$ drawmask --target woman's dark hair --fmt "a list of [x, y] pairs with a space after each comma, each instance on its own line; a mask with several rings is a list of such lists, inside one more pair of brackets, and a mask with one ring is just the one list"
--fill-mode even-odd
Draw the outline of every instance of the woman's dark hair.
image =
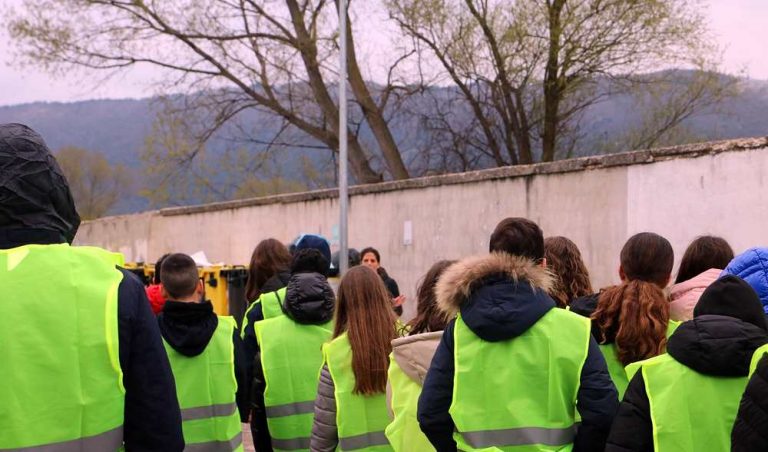
[[444, 330], [448, 320], [444, 314], [438, 309], [435, 291], [435, 287], [440, 277], [446, 269], [456, 262], [451, 260], [442, 260], [435, 263], [422, 278], [417, 290], [417, 315], [407, 325], [406, 329], [409, 335], [413, 335]]
[[268, 280], [280, 272], [288, 271], [292, 261], [292, 257], [285, 245], [276, 239], [270, 238], [261, 241], [253, 251], [249, 267], [248, 279], [246, 285], [246, 297], [248, 302], [252, 302], [259, 298], [261, 289]]
[[582, 259], [581, 253], [575, 243], [565, 237], [550, 237], [544, 240], [544, 255], [548, 269], [557, 276], [555, 286], [550, 294], [561, 308], [568, 306], [573, 299], [592, 294], [593, 290], [591, 285], [589, 273]]
[[689, 280], [710, 269], [724, 269], [734, 257], [734, 253], [730, 245], [725, 239], [715, 236], [701, 236], [693, 240], [687, 248], [682, 258], [675, 283], [680, 283]]
[[366, 247], [360, 252], [360, 256], [361, 260], [363, 259], [366, 254], [371, 253], [375, 256], [378, 263], [380, 264], [381, 262], [380, 254], [378, 250], [372, 247]]
[[167, 253], [163, 255], [156, 261], [154, 268], [154, 274], [152, 279], [152, 283], [155, 284], [160, 284], [161, 282], [161, 269], [163, 261], [171, 254]]
[[352, 369], [355, 379], [354, 393], [364, 395], [383, 394], [386, 389], [389, 355], [392, 349], [391, 341], [397, 337], [394, 315], [392, 311], [390, 297], [380, 277], [371, 269], [365, 266], [358, 266], [350, 269], [342, 278], [338, 291], [333, 338], [337, 338], [346, 332], [352, 351]]
[[629, 239], [621, 250], [620, 261], [625, 280], [619, 285], [604, 290], [600, 293], [596, 310], [591, 316], [600, 333], [598, 340], [601, 344], [614, 342], [617, 348], [619, 361], [624, 365], [662, 354], [666, 347], [666, 336], [669, 320], [669, 303], [663, 291], [664, 286], [669, 282], [674, 259], [673, 250], [668, 240], [656, 234], [647, 232], [634, 235]]

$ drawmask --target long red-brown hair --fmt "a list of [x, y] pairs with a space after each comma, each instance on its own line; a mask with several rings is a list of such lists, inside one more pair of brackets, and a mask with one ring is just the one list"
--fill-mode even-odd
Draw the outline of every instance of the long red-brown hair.
[[622, 284], [604, 290], [600, 293], [597, 308], [591, 316], [600, 331], [599, 343], [614, 342], [618, 350], [619, 361], [625, 365], [664, 353], [666, 346], [666, 336], [669, 319], [669, 303], [662, 289], [669, 283], [674, 257], [671, 245], [665, 238], [653, 233], [640, 233], [630, 238], [621, 250], [621, 268], [625, 278]]
[[556, 282], [550, 295], [557, 303], [559, 307], [564, 308], [570, 304], [576, 298], [592, 294], [593, 290], [591, 285], [589, 273], [583, 261], [580, 251], [575, 243], [565, 237], [558, 236], [546, 238], [544, 242], [544, 255], [546, 260], [547, 268], [555, 274]]
[[390, 295], [377, 273], [366, 266], [357, 266], [350, 269], [342, 279], [338, 290], [333, 337], [339, 337], [346, 332], [352, 351], [352, 368], [355, 378], [355, 385], [353, 393], [364, 395], [380, 394], [386, 392], [387, 373], [389, 362], [389, 355], [392, 349], [391, 341], [397, 337], [395, 323], [396, 319], [391, 307]]

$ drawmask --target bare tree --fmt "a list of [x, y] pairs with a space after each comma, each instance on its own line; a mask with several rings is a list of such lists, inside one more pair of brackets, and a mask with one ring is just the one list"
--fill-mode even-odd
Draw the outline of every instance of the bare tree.
[[54, 154], [69, 184], [78, 211], [83, 219], [89, 220], [101, 217], [109, 213], [122, 197], [132, 192], [131, 178], [128, 169], [121, 165], [111, 165], [102, 154], [77, 147], [64, 147]]
[[[438, 65], [445, 75], [443, 81], [454, 85], [473, 116], [472, 121], [483, 143], [478, 147], [487, 149], [497, 165], [533, 162], [538, 154], [541, 161], [551, 161], [559, 154], [569, 155], [578, 141], [581, 116], [587, 108], [616, 93], [597, 88], [600, 81], [608, 81], [612, 87], [626, 89], [649, 80], [635, 75], [682, 65], [709, 73], [714, 66], [715, 50], [710, 43], [698, 0], [387, 0], [390, 16], [411, 39], [424, 55], [422, 60], [427, 67]], [[652, 137], [677, 126], [694, 112], [719, 100], [729, 92], [711, 81], [693, 89], [684, 89], [676, 94], [669, 108], [655, 109], [663, 115], [641, 127], [640, 142], [653, 143]], [[464, 132], [442, 122], [438, 129], [451, 135]]]
[[[10, 17], [9, 28], [24, 61], [40, 65], [54, 72], [64, 72], [74, 67], [113, 72], [140, 64], [148, 64], [164, 69], [168, 76], [162, 87], [175, 93], [182, 89], [199, 94], [196, 107], [206, 106], [214, 111], [214, 121], [200, 131], [199, 139], [207, 139], [231, 119], [246, 109], [259, 109], [270, 112], [325, 149], [337, 150], [339, 133], [338, 107], [333, 91], [339, 80], [334, 65], [338, 59], [338, 35], [335, 30], [336, 12], [329, 0], [214, 0], [203, 2], [192, 0], [64, 0], [55, 2], [32, 0], [24, 3], [23, 11]], [[371, 92], [365, 82], [355, 55], [353, 31], [349, 30], [349, 82], [353, 93], [374, 136], [386, 170], [394, 179], [410, 177], [383, 114], [388, 98]], [[380, 181], [384, 175], [369, 162], [378, 152], [365, 147], [351, 127], [348, 136], [350, 166], [357, 181], [363, 183]]]

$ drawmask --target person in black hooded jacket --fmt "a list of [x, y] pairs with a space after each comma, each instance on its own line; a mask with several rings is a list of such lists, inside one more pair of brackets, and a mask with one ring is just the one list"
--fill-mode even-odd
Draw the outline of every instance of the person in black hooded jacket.
[[[751, 359], [756, 349], [768, 341], [768, 335], [765, 318], [759, 298], [749, 284], [735, 276], [729, 275], [718, 280], [705, 290], [693, 312], [694, 318], [680, 325], [668, 340], [667, 353], [674, 360], [700, 374], [715, 377], [744, 377], [748, 375]], [[642, 369], [636, 372], [630, 382], [609, 435], [606, 452], [654, 451], [654, 426], [646, 383]], [[707, 444], [714, 450], [722, 450], [719, 443], [728, 444], [741, 392], [734, 401], [725, 396], [717, 403], [708, 399], [692, 397], [678, 402], [690, 405], [680, 408], [693, 414], [683, 421], [690, 422], [689, 429], [694, 435], [707, 433]], [[667, 434], [665, 441], [677, 441], [676, 433], [686, 435], [685, 428], [678, 428]], [[695, 425], [708, 425], [708, 432], [696, 432]], [[722, 378], [725, 384], [734, 378]], [[720, 426], [720, 430], [713, 430], [712, 425]], [[663, 356], [638, 363], [643, 364]], [[667, 397], [676, 395], [673, 390]], [[713, 384], [717, 384], [719, 380], [713, 379]]]
[[768, 355], [764, 355], [758, 362], [757, 367], [749, 382], [741, 400], [738, 414], [731, 435], [732, 452], [768, 451]]
[[[184, 447], [180, 413], [173, 377], [156, 322], [147, 299], [143, 284], [130, 271], [117, 267], [123, 276], [117, 289], [117, 310], [119, 361], [125, 393], [123, 439], [126, 450], [147, 451], [181, 451]], [[72, 243], [80, 223], [80, 219], [66, 179], [41, 136], [27, 126], [19, 124], [0, 124], [0, 249], [6, 250], [28, 245], [52, 245]], [[58, 377], [53, 362], [47, 361], [45, 365], [38, 363], [41, 369], [49, 368], [52, 380]], [[0, 368], [13, 367], [12, 363], [0, 359]], [[3, 295], [0, 301], [14, 302], [13, 298]], [[29, 334], [46, 334], [31, 330], [28, 325]], [[38, 317], [37, 313], [30, 311], [29, 317]], [[0, 280], [0, 294], [4, 288]], [[0, 437], [4, 428], [0, 424]], [[4, 416], [0, 406], [0, 418]], [[71, 421], [63, 418], [61, 422]]]
[[[299, 324], [308, 325], [324, 325], [333, 319], [335, 296], [327, 280], [330, 264], [330, 260], [323, 251], [315, 248], [303, 248], [296, 250], [291, 266], [291, 274], [286, 289], [286, 296], [282, 306], [284, 314]], [[253, 415], [251, 425], [255, 448], [260, 452], [267, 452], [273, 450], [272, 438], [270, 434], [267, 419], [267, 410], [264, 399], [266, 387], [266, 382], [262, 365], [260, 348], [257, 343], [256, 357], [254, 361], [253, 390], [251, 397], [253, 408]], [[277, 337], [270, 340], [281, 340]], [[319, 346], [316, 353], [320, 353]]]
[[[560, 421], [573, 422], [569, 417], [578, 410], [582, 422], [574, 436], [573, 430], [561, 432], [565, 438], [557, 437], [558, 445], [572, 442], [576, 451], [594, 451], [602, 449], [618, 405], [617, 391], [609, 376], [605, 361], [595, 341], [589, 333], [589, 324], [576, 315], [556, 308], [556, 304], [547, 293], [553, 283], [552, 275], [544, 269], [543, 233], [536, 224], [526, 219], [509, 218], [499, 224], [491, 237], [489, 256], [466, 259], [448, 268], [438, 282], [436, 293], [440, 309], [447, 315], [460, 313], [462, 322], [477, 336], [487, 343], [514, 342], [547, 315], [564, 316], [572, 323], [580, 323], [584, 331], [582, 351], [563, 360], [581, 363], [581, 370], [568, 371], [566, 378], [578, 378], [579, 384], [576, 393], [564, 396], [578, 401], [573, 406], [561, 407], [565, 417]], [[454, 333], [458, 320], [452, 320], [445, 329], [429, 369], [418, 404], [417, 416], [421, 429], [437, 451], [458, 450], [453, 434], [459, 429], [449, 411], [454, 403], [455, 351]], [[541, 413], [530, 413], [531, 406], [541, 406], [540, 400], [526, 401], [524, 397], [507, 405], [508, 411], [520, 407], [520, 412], [508, 412], [507, 416], [533, 419], [550, 416], [548, 407]], [[531, 375], [544, 375], [561, 371], [548, 365], [546, 356], [542, 356], [540, 362], [530, 364]], [[504, 372], [503, 367], [520, 365], [522, 360], [511, 357], [510, 363], [499, 362], [496, 369], [487, 369], [488, 375], [474, 377], [491, 379], [492, 375]], [[525, 438], [515, 438], [526, 444], [536, 444], [537, 433], [527, 437], [528, 428], [519, 429]], [[558, 332], [539, 337], [554, 344]], [[517, 386], [515, 390], [525, 395], [526, 388]], [[499, 442], [482, 446], [497, 446], [511, 443]], [[552, 432], [548, 427], [529, 430]], [[563, 386], [557, 393], [571, 390]], [[478, 387], [479, 394], [488, 394]], [[463, 368], [472, 363], [462, 362]]]
[[[195, 357], [204, 352], [215, 332], [219, 323], [219, 318], [213, 309], [212, 303], [204, 298], [204, 285], [199, 280], [196, 291], [183, 298], [174, 298], [166, 288], [165, 275], [161, 274], [161, 285], [166, 302], [157, 320], [161, 334], [166, 343], [177, 352], [187, 357]], [[238, 329], [234, 327], [233, 336], [234, 372], [237, 383], [236, 402], [241, 422], [247, 422], [250, 409], [248, 395], [245, 365], [245, 357], [241, 338]], [[192, 259], [186, 254], [169, 254], [163, 262], [162, 269], [169, 268], [170, 278], [175, 273], [179, 273], [178, 268], [185, 266], [192, 268], [196, 273], [197, 269]]]

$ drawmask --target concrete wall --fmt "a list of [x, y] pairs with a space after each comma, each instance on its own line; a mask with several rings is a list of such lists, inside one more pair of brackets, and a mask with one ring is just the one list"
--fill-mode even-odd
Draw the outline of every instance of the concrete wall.
[[[498, 221], [508, 216], [525, 216], [539, 223], [547, 236], [566, 235], [580, 246], [596, 288], [616, 281], [619, 249], [631, 234], [646, 230], [657, 232], [671, 239], [678, 259], [691, 239], [706, 232], [721, 235], [730, 241], [737, 252], [754, 245], [766, 244], [764, 225], [768, 224], [768, 209], [763, 201], [768, 185], [768, 139], [760, 138], [710, 143], [534, 165], [504, 168], [351, 188], [350, 209], [350, 245], [357, 248], [373, 246], [381, 250], [383, 267], [398, 281], [402, 291], [412, 299], [418, 279], [434, 261], [487, 252], [488, 237]], [[287, 242], [303, 232], [319, 233], [337, 242], [338, 206], [334, 190], [322, 191], [148, 212], [134, 215], [111, 217], [82, 224], [75, 243], [96, 245], [124, 253], [128, 261], [153, 261], [163, 253], [204, 251], [212, 262], [247, 265], [253, 247], [263, 238], [274, 237]], [[404, 244], [404, 229], [407, 221], [413, 230], [410, 244]]]

